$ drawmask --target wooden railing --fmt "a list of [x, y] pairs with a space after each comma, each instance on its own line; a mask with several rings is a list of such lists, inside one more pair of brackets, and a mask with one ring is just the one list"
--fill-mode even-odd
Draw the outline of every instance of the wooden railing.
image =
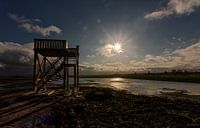
[[68, 48], [68, 42], [67, 44], [66, 40], [59, 40], [45, 39], [34, 39], [34, 49], [64, 49]]

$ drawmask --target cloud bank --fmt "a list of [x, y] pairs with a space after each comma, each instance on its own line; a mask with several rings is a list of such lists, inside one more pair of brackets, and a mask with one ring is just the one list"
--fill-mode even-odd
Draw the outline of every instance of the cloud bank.
[[23, 16], [19, 16], [14, 14], [9, 14], [9, 17], [14, 21], [18, 23], [18, 26], [28, 32], [33, 33], [39, 34], [43, 36], [48, 36], [52, 34], [53, 33], [59, 34], [63, 31], [60, 28], [54, 25], [49, 25], [51, 26], [44, 27], [40, 25], [41, 21], [40, 19], [27, 19], [27, 18]]
[[[145, 69], [153, 69], [157, 68], [170, 69], [200, 69], [200, 60], [198, 59], [200, 55], [200, 42], [198, 42], [196, 43], [191, 45], [187, 47], [179, 49], [176, 49], [176, 50], [169, 53], [158, 56], [153, 55], [149, 55], [149, 54], [144, 57], [143, 60], [135, 62], [132, 63], [133, 66], [139, 66], [144, 68]], [[137, 64], [138, 63], [140, 64]]]
[[28, 75], [32, 74], [33, 62], [33, 43], [22, 44], [18, 43], [10, 42], [0, 42], [0, 75]]
[[200, 7], [200, 0], [169, 0], [169, 3], [168, 1], [167, 6], [155, 11], [151, 12], [152, 13], [148, 13], [143, 17], [146, 19], [152, 20], [161, 19], [168, 16], [173, 15], [189, 15], [193, 12], [196, 11], [194, 10]]
[[33, 61], [33, 56], [32, 43], [27, 44], [23, 45], [18, 43], [8, 42], [0, 42], [0, 61], [3, 65], [7, 66], [5, 65], [32, 65]]
[[144, 56], [145, 57], [139, 60], [130, 60], [129, 63], [125, 64], [126, 63], [120, 63], [112, 62], [114, 63], [95, 64], [91, 64], [85, 63], [87, 64], [82, 64], [82, 70], [85, 71], [94, 71], [98, 73], [124, 73], [138, 72], [155, 71], [157, 72], [170, 71], [173, 69], [194, 70], [200, 70], [200, 58], [199, 60], [200, 52], [200, 42], [197, 42], [187, 47], [179, 49], [177, 49], [169, 53], [161, 55], [152, 55], [148, 54]]

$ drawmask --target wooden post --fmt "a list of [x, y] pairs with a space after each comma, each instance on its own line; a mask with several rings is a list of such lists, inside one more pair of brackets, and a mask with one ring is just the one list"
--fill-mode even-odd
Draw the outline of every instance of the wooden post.
[[37, 65], [36, 61], [36, 57], [37, 53], [34, 49], [34, 63], [33, 76], [34, 76], [33, 80], [33, 84], [34, 88], [33, 86], [35, 93], [37, 89], [36, 83], [37, 77], [36, 79], [37, 75], [37, 67], [36, 63]]
[[76, 46], [77, 50], [77, 53], [76, 58], [77, 64], [76, 62], [77, 69], [75, 70], [77, 70], [76, 74], [77, 80], [76, 88], [78, 93], [79, 89], [79, 45]]
[[65, 55], [63, 60], [64, 72], [64, 79], [63, 77], [64, 83], [64, 91], [66, 91], [66, 58]]
[[67, 54], [66, 58], [67, 56], [66, 60], [67, 58], [66, 62], [67, 61], [66, 65], [67, 71], [67, 91], [70, 91], [69, 80], [69, 67], [68, 63], [69, 65], [68, 58], [69, 60], [68, 55], [69, 55], [67, 50]]
[[77, 89], [77, 71], [76, 67], [78, 66], [74, 65], [73, 68], [74, 66], [74, 89]]

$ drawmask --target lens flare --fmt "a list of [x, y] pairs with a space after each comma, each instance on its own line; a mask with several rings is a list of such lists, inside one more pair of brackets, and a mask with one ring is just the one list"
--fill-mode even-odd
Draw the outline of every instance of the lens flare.
[[119, 43], [115, 43], [113, 46], [114, 51], [118, 53], [121, 53], [122, 52], [121, 45]]

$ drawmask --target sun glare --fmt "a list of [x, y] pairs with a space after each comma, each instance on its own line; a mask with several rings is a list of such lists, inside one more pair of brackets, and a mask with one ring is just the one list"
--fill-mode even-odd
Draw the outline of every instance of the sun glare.
[[118, 53], [121, 53], [122, 51], [121, 44], [117, 42], [117, 44], [116, 42], [113, 46], [113, 50]]
[[117, 44], [114, 44], [114, 48], [117, 52], [118, 51], [121, 49], [121, 45], [119, 43], [115, 43]]
[[121, 53], [123, 53], [123, 49], [122, 48], [121, 43], [117, 42], [115, 43], [111, 43], [113, 44], [109, 43], [105, 44], [102, 48], [98, 49], [102, 55], [108, 57], [117, 55]]

